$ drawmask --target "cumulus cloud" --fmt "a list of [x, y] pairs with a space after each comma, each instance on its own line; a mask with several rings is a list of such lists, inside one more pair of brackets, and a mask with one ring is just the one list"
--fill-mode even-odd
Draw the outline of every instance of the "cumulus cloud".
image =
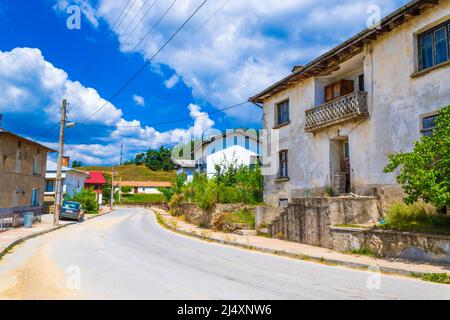
[[137, 95], [133, 95], [133, 99], [136, 105], [141, 106], [145, 106], [145, 99], [141, 96]]
[[111, 104], [107, 104], [102, 111], [90, 117], [97, 109], [106, 104], [106, 100], [101, 97], [95, 89], [83, 86], [80, 82], [70, 80], [67, 73], [63, 70], [56, 67], [46, 60], [39, 49], [29, 48], [16, 48], [11, 51], [4, 52], [0, 50], [0, 86], [2, 90], [0, 97], [0, 112], [29, 113], [45, 113], [47, 121], [54, 122], [58, 121], [60, 101], [65, 97], [70, 97], [70, 118], [75, 121], [82, 121], [89, 117], [89, 122], [98, 123], [109, 125], [114, 124], [122, 118], [122, 111]]
[[[363, 0], [356, 3], [351, 0], [250, 0], [244, 1], [224, 0], [208, 2], [187, 26], [157, 58], [157, 62], [170, 66], [175, 72], [176, 78], [166, 80], [165, 84], [169, 89], [179, 78], [193, 89], [193, 97], [219, 107], [223, 107], [241, 102], [289, 73], [293, 65], [305, 63], [318, 56], [326, 50], [364, 28], [368, 15], [366, 11], [371, 4], [379, 5], [385, 15], [408, 0]], [[171, 1], [159, 1], [148, 15], [144, 16], [147, 7], [142, 0], [136, 0], [124, 22], [124, 27], [115, 31], [121, 44], [121, 51], [130, 52], [142, 41], [135, 51], [147, 58], [151, 57], [162, 44], [198, 5], [199, 1], [178, 1], [159, 27], [152, 32], [151, 36], [144, 38], [153, 25], [169, 5]], [[95, 13], [111, 26], [125, 6], [128, 0], [99, 0]], [[251, 120], [252, 114], [245, 114], [230, 110], [227, 114]], [[142, 24], [132, 23], [134, 15], [137, 22], [142, 18]], [[260, 116], [256, 116], [253, 120], [260, 122]], [[125, 28], [129, 23], [132, 28]]]

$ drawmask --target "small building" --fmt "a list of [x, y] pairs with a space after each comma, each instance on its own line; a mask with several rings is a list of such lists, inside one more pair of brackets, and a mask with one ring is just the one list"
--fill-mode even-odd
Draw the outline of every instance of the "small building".
[[[62, 173], [61, 177], [62, 191], [63, 197], [73, 197], [77, 193], [81, 191], [84, 187], [85, 181], [88, 177], [88, 174], [84, 172], [65, 166], [62, 166]], [[47, 169], [45, 177], [45, 196], [54, 197], [56, 190], [56, 182], [57, 164], [54, 162], [49, 160], [47, 163]]]
[[207, 174], [209, 178], [213, 177], [216, 172], [216, 165], [222, 166], [241, 165], [249, 166], [258, 164], [259, 156], [262, 146], [257, 133], [255, 130], [246, 130], [238, 129], [236, 130], [231, 130], [219, 135], [214, 136], [197, 145], [194, 151], [194, 159], [196, 170]]
[[15, 211], [27, 210], [27, 207], [38, 207], [43, 205], [44, 198], [45, 176], [47, 158], [47, 154], [55, 151], [43, 145], [15, 134], [0, 127], [0, 213], [8, 213], [9, 208]]
[[97, 195], [97, 200], [99, 205], [102, 204], [102, 193], [103, 187], [106, 183], [106, 180], [102, 172], [94, 171], [87, 172], [88, 176], [85, 181], [84, 186], [86, 189], [92, 189]]
[[187, 180], [187, 182], [192, 182], [195, 170], [195, 160], [174, 159], [173, 158], [173, 162], [177, 171], [177, 175], [186, 174]]

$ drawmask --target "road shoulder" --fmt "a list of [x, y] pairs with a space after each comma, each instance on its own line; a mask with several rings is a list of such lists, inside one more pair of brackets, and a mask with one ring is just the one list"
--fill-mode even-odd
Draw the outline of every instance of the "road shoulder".
[[193, 237], [207, 241], [278, 255], [325, 264], [337, 266], [341, 266], [373, 272], [378, 270], [382, 273], [400, 275], [404, 276], [421, 275], [432, 273], [445, 273], [450, 274], [450, 267], [448, 266], [430, 264], [423, 262], [415, 262], [396, 259], [383, 259], [366, 256], [353, 255], [340, 253], [329, 249], [292, 242], [258, 236], [244, 236], [213, 231], [206, 229], [202, 229], [179, 219], [173, 216], [169, 213], [159, 208], [150, 208], [156, 213], [158, 222], [164, 227], [180, 234]]

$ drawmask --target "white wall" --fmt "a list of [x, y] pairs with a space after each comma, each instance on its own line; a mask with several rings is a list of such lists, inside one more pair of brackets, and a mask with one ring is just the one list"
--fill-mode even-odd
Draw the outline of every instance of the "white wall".
[[211, 178], [216, 172], [215, 168], [217, 164], [223, 166], [238, 165], [236, 166], [244, 165], [248, 166], [252, 164], [251, 158], [257, 156], [257, 153], [246, 149], [241, 146], [237, 145], [235, 146], [231, 146], [223, 150], [214, 153], [207, 156], [207, 167], [206, 171], [207, 175]]

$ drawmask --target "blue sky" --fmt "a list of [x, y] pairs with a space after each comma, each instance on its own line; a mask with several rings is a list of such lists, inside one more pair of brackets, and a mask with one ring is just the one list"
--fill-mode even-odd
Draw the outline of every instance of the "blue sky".
[[[189, 138], [195, 132], [208, 129], [222, 130], [240, 127], [261, 128], [261, 110], [250, 104], [206, 116], [203, 112], [209, 112], [243, 102], [249, 97], [288, 74], [293, 65], [304, 64], [365, 28], [369, 5], [377, 4], [383, 16], [405, 4], [407, 0], [338, 1], [288, 0], [282, 1], [260, 0], [209, 0], [193, 19], [149, 66], [122, 92], [108, 105], [91, 117], [143, 64], [185, 20], [203, 0], [2, 0], [0, 4], [0, 92], [0, 111], [3, 115], [3, 127], [56, 148], [57, 135], [58, 105], [63, 97], [69, 98], [69, 119], [83, 123], [67, 131], [66, 154], [86, 164], [109, 164], [118, 162], [120, 143], [125, 145], [125, 159], [152, 146], [171, 145]], [[81, 29], [69, 30], [65, 21], [72, 15], [66, 11], [70, 5], [77, 5], [81, 11]], [[172, 3], [167, 15], [149, 35], [145, 36]], [[170, 124], [154, 124], [190, 117], [194, 118]]]

